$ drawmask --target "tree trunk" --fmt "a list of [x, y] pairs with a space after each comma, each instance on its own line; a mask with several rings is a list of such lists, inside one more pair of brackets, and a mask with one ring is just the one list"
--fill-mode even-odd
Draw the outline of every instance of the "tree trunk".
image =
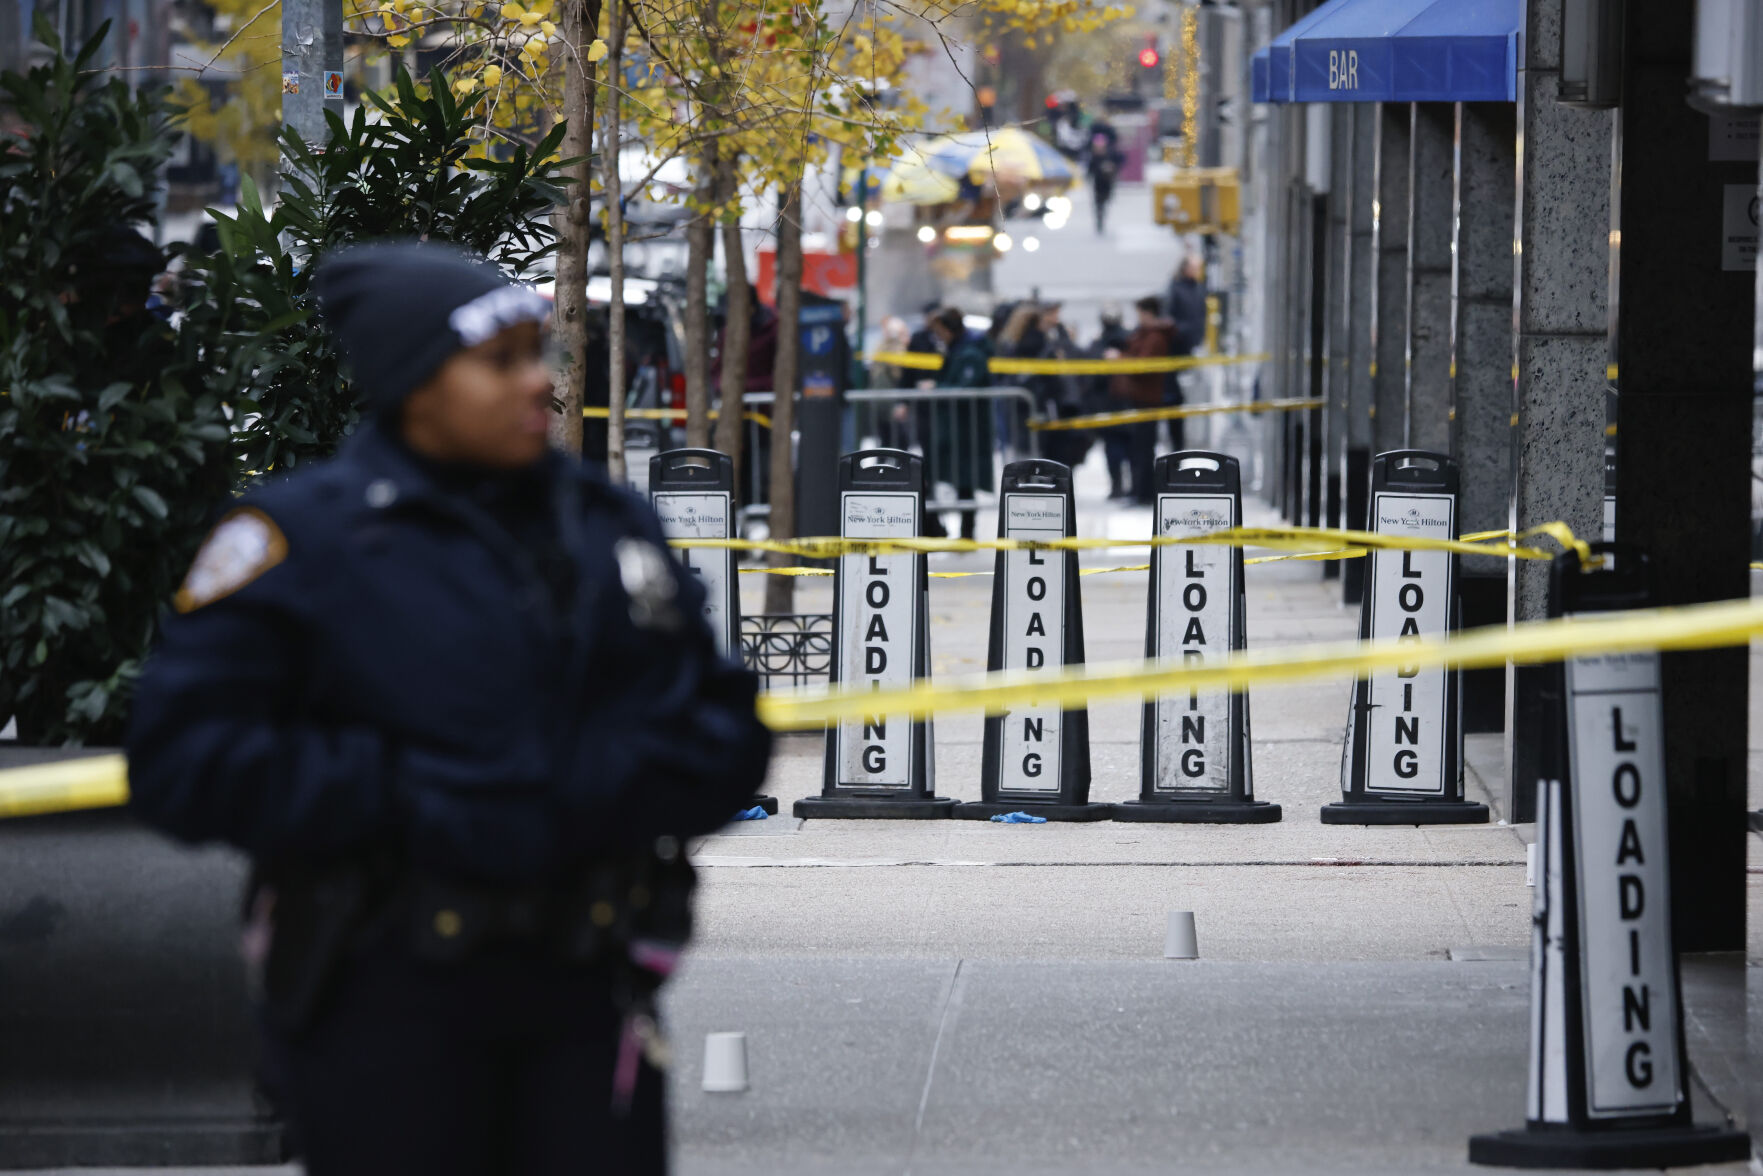
[[[734, 470], [737, 501], [741, 499], [744, 425], [742, 414], [751, 336], [752, 310], [738, 213], [738, 209], [730, 212], [721, 229], [727, 275], [727, 316], [721, 353], [720, 404], [714, 446], [731, 458]], [[733, 160], [725, 160], [721, 189], [726, 199], [733, 200]]]
[[583, 451], [583, 410], [586, 382], [586, 297], [587, 263], [591, 226], [591, 192], [595, 83], [584, 56], [597, 31], [602, 0], [568, 0], [563, 9], [563, 36], [570, 49], [565, 64], [563, 107], [566, 129], [560, 148], [563, 158], [580, 160], [567, 171], [572, 180], [566, 202], [554, 217], [560, 241], [554, 286], [554, 334], [564, 361], [560, 391], [561, 411], [549, 426], [551, 444], [575, 456]]
[[619, 84], [621, 78], [625, 12], [623, 0], [613, 0], [610, 16], [607, 63], [609, 82], [604, 118], [602, 169], [610, 286], [608, 316], [609, 381], [608, 386], [608, 476], [614, 485], [624, 485], [628, 477], [625, 455], [625, 379], [626, 365], [622, 185], [619, 169], [621, 150]]
[[[801, 184], [799, 179], [780, 190], [777, 235], [777, 271], [776, 306], [780, 324], [773, 374], [774, 403], [772, 417], [769, 479], [770, 491], [770, 533], [773, 538], [790, 538], [796, 535], [794, 464], [791, 456], [795, 396], [800, 374], [800, 313], [803, 266], [801, 216]], [[793, 613], [794, 576], [767, 575], [765, 609], [766, 613]], [[770, 561], [773, 566], [786, 566], [790, 558], [774, 553]]]
[[714, 224], [709, 210], [714, 198], [715, 153], [713, 144], [699, 160], [701, 180], [694, 201], [694, 219], [689, 222], [686, 231], [687, 240], [684, 372], [685, 376], [686, 445], [697, 448], [709, 447], [710, 439], [710, 354], [711, 337], [707, 287], [709, 270], [714, 247]]

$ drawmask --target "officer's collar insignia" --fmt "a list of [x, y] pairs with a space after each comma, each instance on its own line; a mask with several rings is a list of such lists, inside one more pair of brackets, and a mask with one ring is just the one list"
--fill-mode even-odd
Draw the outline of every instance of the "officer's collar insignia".
[[243, 507], [230, 512], [213, 530], [197, 554], [173, 602], [178, 612], [189, 613], [234, 593], [283, 561], [287, 554], [287, 542], [280, 529], [268, 515], [252, 507]]
[[674, 602], [678, 592], [672, 560], [655, 544], [644, 539], [627, 537], [616, 541], [614, 551], [622, 585], [631, 601], [631, 620], [639, 628], [671, 631], [679, 627], [680, 617]]

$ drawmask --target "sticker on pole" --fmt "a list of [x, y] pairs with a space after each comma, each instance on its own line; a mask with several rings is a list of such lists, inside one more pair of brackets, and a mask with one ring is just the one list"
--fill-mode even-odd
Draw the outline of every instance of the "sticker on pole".
[[[1221, 545], [1162, 546], [1156, 549], [1158, 598], [1155, 603], [1158, 631], [1157, 654], [1164, 658], [1178, 657], [1188, 665], [1223, 659], [1231, 653], [1232, 570], [1233, 548]], [[1156, 701], [1155, 786], [1159, 792], [1228, 793], [1231, 785], [1230, 692], [1219, 687], [1160, 694]], [[1227, 529], [1235, 524], [1233, 496], [1161, 495], [1157, 507], [1157, 535], [1188, 536]]]
[[[667, 539], [730, 539], [730, 494], [725, 491], [691, 491], [687, 492], [657, 492], [651, 500]], [[735, 640], [728, 614], [728, 599], [733, 573], [733, 553], [731, 549], [685, 548], [674, 550], [684, 565], [698, 577], [707, 597], [703, 612], [724, 657], [736, 657]]]
[[[918, 590], [918, 555], [907, 553], [890, 555], [841, 555], [839, 624], [840, 680], [860, 690], [903, 688], [912, 682]], [[838, 724], [838, 785], [849, 787], [910, 788], [914, 723], [906, 713], [868, 715]], [[916, 495], [911, 493], [849, 492], [842, 493], [843, 535], [848, 538], [906, 538], [917, 534]]]
[[[1063, 665], [1065, 553], [1020, 550], [1005, 552], [1004, 638], [1003, 669], [1041, 671]], [[1015, 793], [1058, 793], [1061, 776], [1061, 709], [1054, 705], [1027, 705], [1012, 707], [1003, 717], [999, 791]], [[1059, 539], [1065, 537], [1065, 500], [1062, 495], [1006, 493], [1005, 498], [1005, 537], [1013, 539]]]
[[[1446, 793], [1447, 678], [1451, 671], [1442, 666], [1428, 669], [1407, 667], [1371, 674], [1369, 684], [1366, 792], [1442, 795]], [[1377, 550], [1373, 553], [1370, 637], [1374, 640], [1417, 640], [1446, 633], [1450, 618], [1452, 559], [1450, 552]], [[1448, 495], [1380, 493], [1373, 496], [1373, 529], [1381, 534], [1410, 538], [1454, 538], [1454, 499]]]
[[1669, 914], [1666, 807], [1658, 654], [1640, 653], [1569, 660], [1565, 670], [1570, 712], [1572, 795], [1577, 836], [1578, 890], [1582, 921], [1580, 962], [1587, 1061], [1587, 1110], [1594, 1118], [1671, 1113], [1681, 1102], [1675, 1018], [1677, 999]]

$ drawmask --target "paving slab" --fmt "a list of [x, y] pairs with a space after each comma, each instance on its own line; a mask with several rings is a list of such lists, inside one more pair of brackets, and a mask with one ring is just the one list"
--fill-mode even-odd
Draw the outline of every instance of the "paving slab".
[[[851, 960], [832, 958], [694, 958], [668, 1001], [681, 1061], [673, 1080], [680, 1173], [1114, 1173], [1467, 1172], [1466, 1139], [1474, 1132], [1517, 1126], [1522, 1121], [1528, 1025], [1528, 970], [1520, 962], [1307, 965], [1148, 961]], [[1696, 1017], [1689, 1022], [1689, 1050], [1706, 1086], [1694, 1092], [1702, 1119], [1714, 1119], [1721, 1105], [1742, 1101], [1742, 1076], [1726, 1068], [1732, 1027]], [[702, 1033], [715, 1030], [748, 1033], [753, 1088], [736, 1096], [701, 1092]], [[1745, 970], [1731, 961], [1686, 969], [1692, 1007], [1730, 1007]], [[1737, 1164], [1701, 1169], [1722, 1176], [1748, 1170]]]

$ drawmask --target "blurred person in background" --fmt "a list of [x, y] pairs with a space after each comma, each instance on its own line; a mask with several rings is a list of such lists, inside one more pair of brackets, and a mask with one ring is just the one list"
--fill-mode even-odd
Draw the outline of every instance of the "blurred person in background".
[[[1175, 325], [1161, 315], [1162, 303], [1157, 296], [1147, 296], [1134, 303], [1138, 322], [1116, 357], [1135, 358], [1156, 358], [1169, 356], [1175, 339]], [[1148, 421], [1126, 425], [1133, 500], [1140, 505], [1153, 504], [1152, 477], [1158, 421]], [[1161, 408], [1164, 403], [1164, 373], [1148, 373], [1117, 373], [1112, 378], [1111, 390], [1123, 411]]]
[[1106, 120], [1096, 119], [1089, 125], [1086, 155], [1086, 168], [1092, 187], [1097, 235], [1104, 235], [1107, 209], [1124, 160], [1118, 145], [1118, 133]]
[[[1175, 333], [1171, 354], [1184, 357], [1194, 355], [1205, 342], [1207, 317], [1206, 294], [1203, 283], [1204, 267], [1200, 254], [1190, 251], [1183, 258], [1164, 296], [1164, 313], [1173, 325]], [[1189, 374], [1173, 370], [1165, 378], [1165, 405], [1178, 406], [1185, 403]], [[1165, 421], [1169, 434], [1171, 451], [1181, 451], [1185, 446], [1184, 423], [1179, 417]]]
[[[1100, 431], [1109, 478], [1111, 500], [1122, 500], [1131, 497], [1129, 479], [1129, 434], [1125, 426], [1112, 426]], [[1122, 356], [1130, 335], [1123, 324], [1121, 307], [1117, 303], [1107, 302], [1101, 307], [1098, 335], [1083, 352], [1087, 358], [1113, 359]], [[1114, 391], [1112, 375], [1100, 374], [1084, 378], [1083, 409], [1085, 413], [1124, 412], [1128, 406]]]
[[[885, 447], [910, 449], [914, 439], [910, 403], [902, 400], [886, 405], [876, 424], [880, 444]], [[892, 363], [872, 362], [869, 366], [869, 388], [906, 388], [912, 386], [919, 372]], [[881, 351], [885, 353], [904, 353], [910, 350], [911, 332], [903, 319], [897, 316], [887, 316], [881, 323]]]
[[[941, 400], [931, 404], [930, 425], [926, 441], [931, 477], [951, 483], [958, 499], [972, 500], [980, 487], [990, 489], [993, 483], [993, 433], [991, 412], [984, 400]], [[944, 308], [932, 319], [932, 327], [944, 349], [944, 361], [935, 385], [943, 389], [982, 388], [990, 386], [989, 362], [992, 351], [985, 337], [967, 330], [960, 309]], [[972, 539], [976, 534], [977, 512], [971, 507], [961, 510], [961, 538]], [[942, 524], [926, 513], [926, 534], [946, 534]]]

